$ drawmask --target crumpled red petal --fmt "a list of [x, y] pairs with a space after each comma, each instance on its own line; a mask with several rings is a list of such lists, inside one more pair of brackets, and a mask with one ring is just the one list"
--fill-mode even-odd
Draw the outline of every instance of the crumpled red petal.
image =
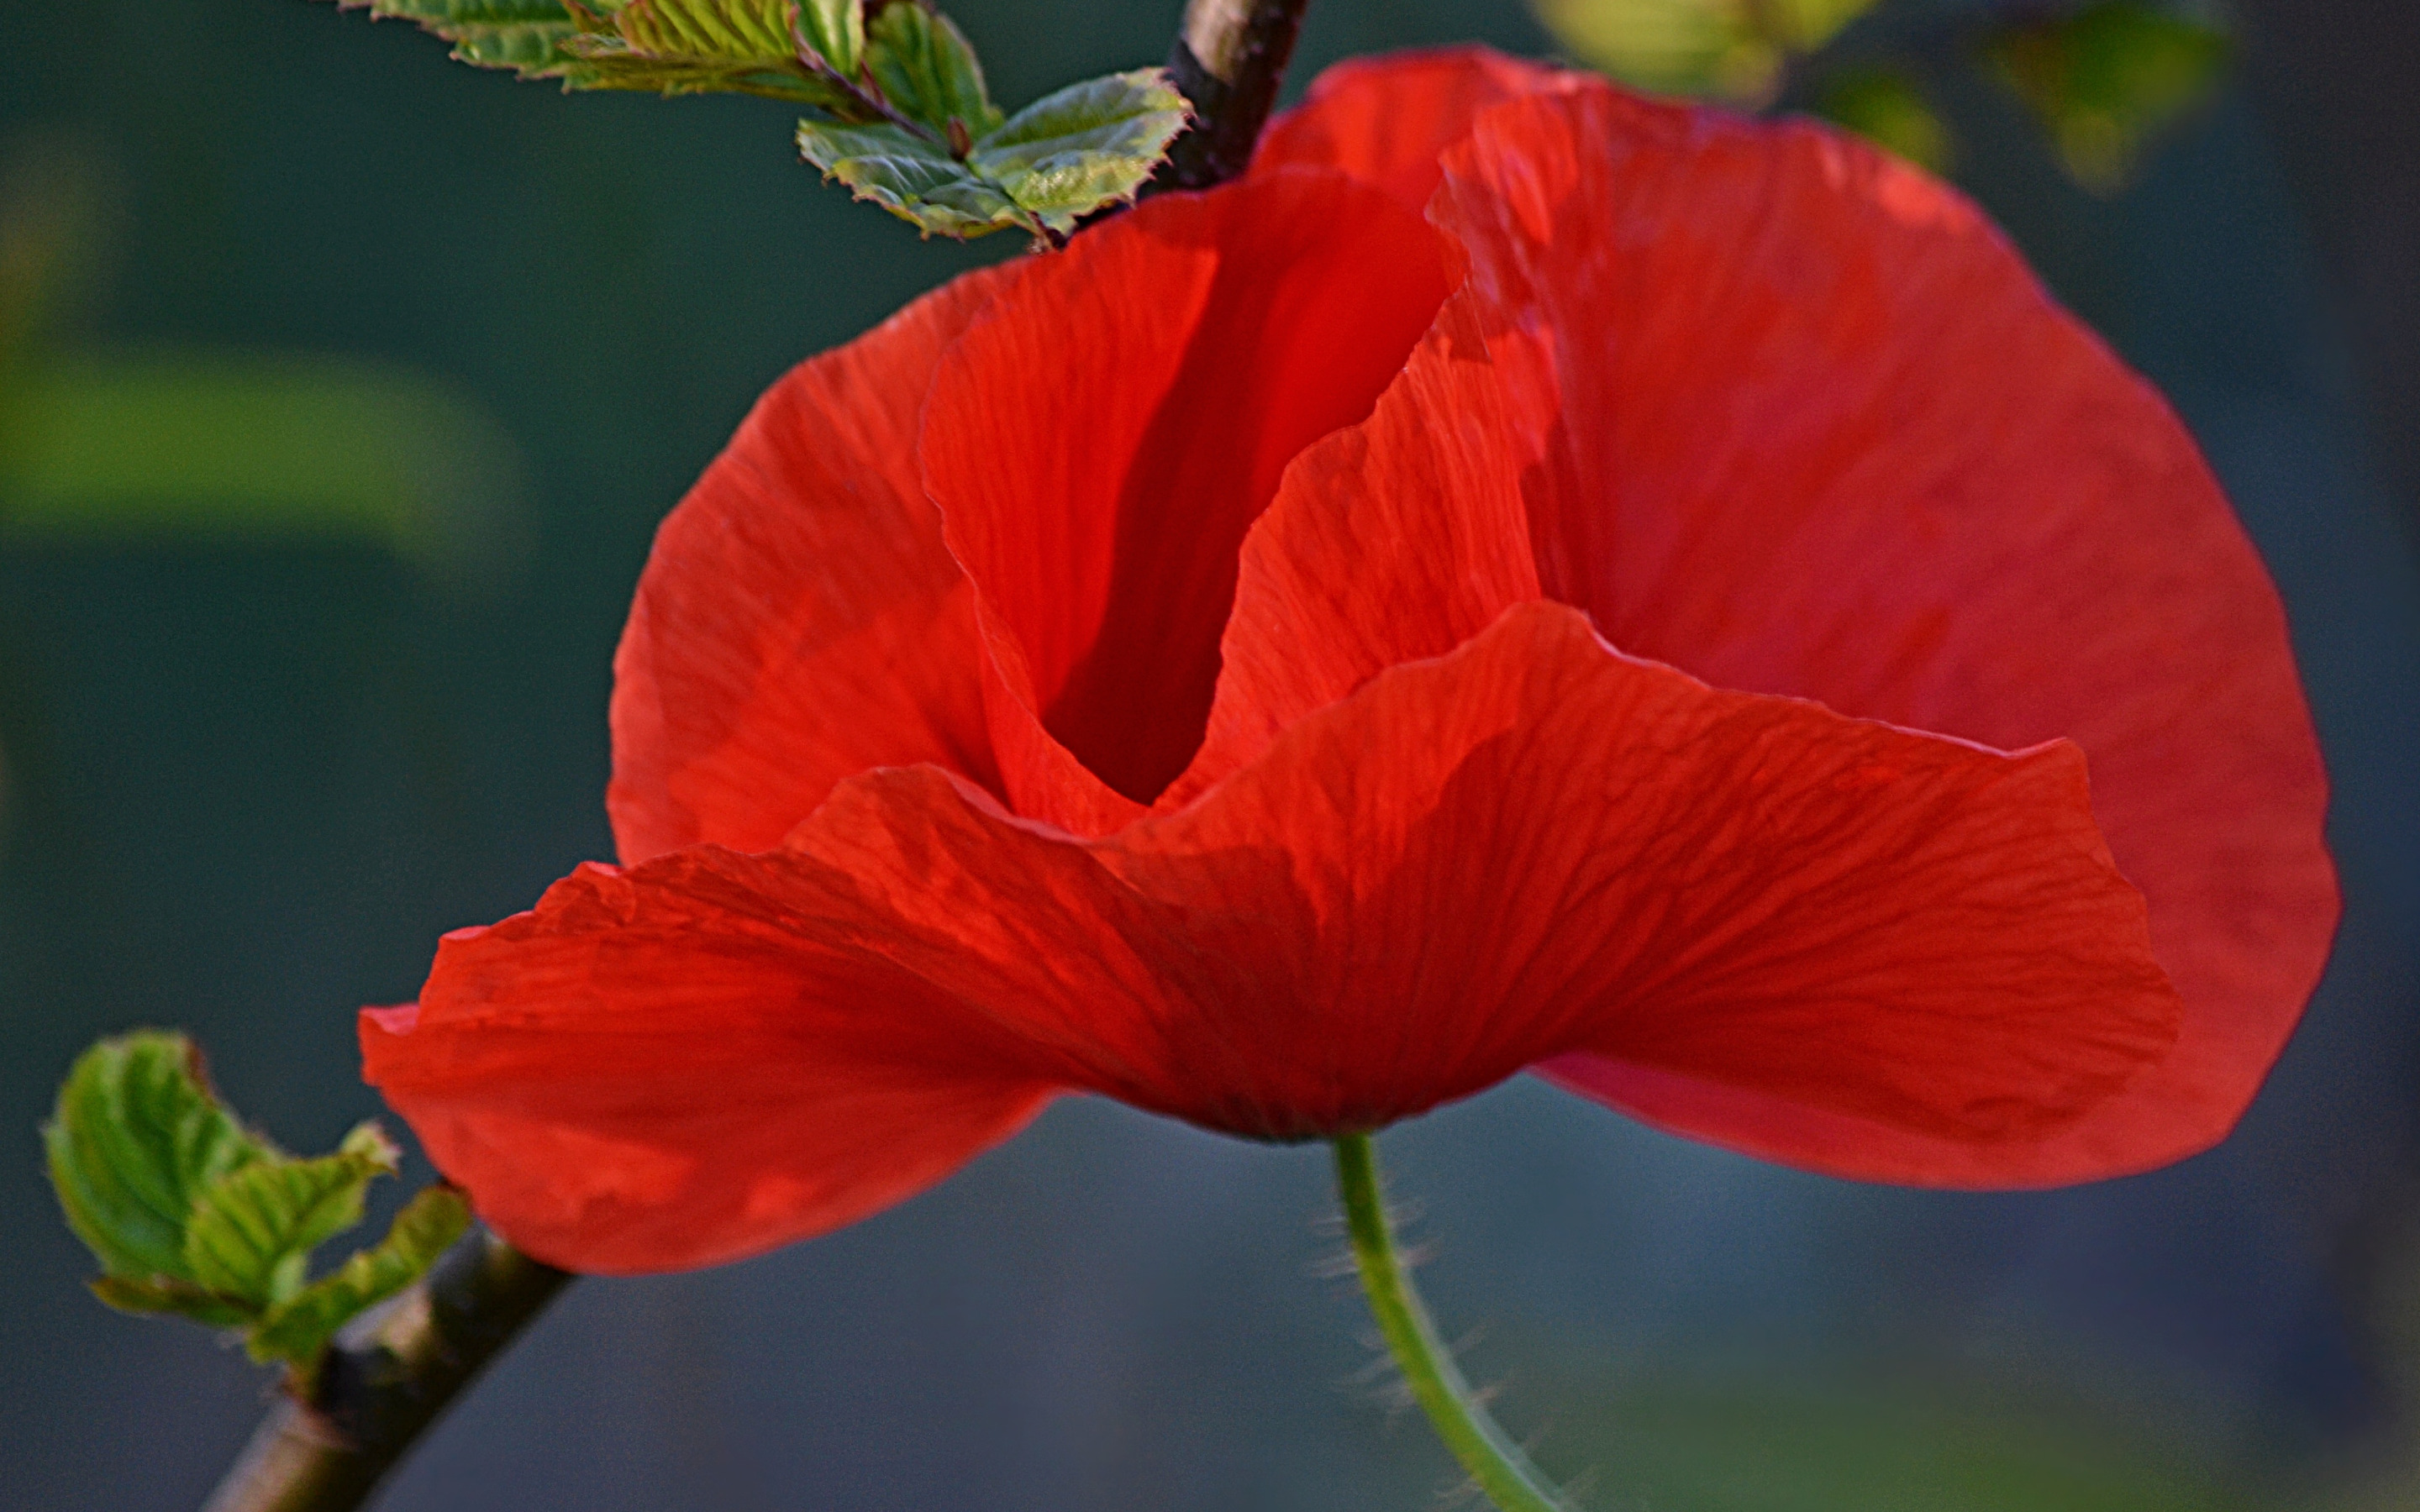
[[2141, 900], [2115, 872], [2092, 828], [2079, 758], [2059, 745], [2012, 756], [1844, 718], [1807, 702], [1723, 691], [1607, 649], [1568, 608], [1528, 603], [1449, 656], [1397, 668], [1281, 734], [1262, 758], [1187, 809], [1087, 842], [1011, 816], [978, 789], [927, 766], [845, 781], [782, 851], [755, 857], [696, 848], [617, 874], [592, 870], [553, 889], [536, 913], [447, 941], [416, 1017], [365, 1021], [369, 1074], [505, 1235], [573, 1269], [676, 1268], [787, 1242], [899, 1198], [1016, 1125], [1051, 1087], [1086, 1088], [1233, 1134], [1289, 1139], [1384, 1125], [1575, 1048], [1984, 1149], [2036, 1141], [2124, 1087], [2174, 1036], [2179, 1005], [2149, 952]]
[[434, 1165], [471, 1192], [480, 1215], [527, 1254], [576, 1272], [628, 1273], [717, 1264], [847, 1224], [914, 1194], [1022, 1126], [1050, 1095], [1016, 1037], [998, 1032], [954, 998], [859, 946], [832, 922], [849, 914], [850, 883], [827, 868], [704, 846], [676, 851], [628, 872], [590, 864], [550, 889], [534, 912], [446, 936], [418, 1006], [363, 1013], [365, 1076], [410, 1123]]
[[1289, 726], [1348, 695], [1389, 666], [1447, 654], [1490, 625], [1510, 606], [1539, 597], [1520, 485], [1553, 419], [1551, 387], [1509, 385], [1489, 357], [1481, 318], [1465, 295], [1446, 304], [1369, 419], [1322, 439], [1295, 458], [1269, 507], [1244, 538], [1234, 606], [1221, 642], [1221, 674], [1202, 748], [1155, 808], [1163, 812], [1180, 807], [1256, 758]]
[[1613, 643], [1728, 687], [1817, 699], [1834, 709], [2012, 749], [2063, 735], [2087, 754], [2099, 820], [2120, 867], [2148, 895], [2158, 954], [2191, 1007], [2176, 1052], [2121, 1102], [2028, 1152], [1978, 1154], [1914, 1133], [1841, 1132], [1817, 1118], [1598, 1061], [1559, 1065], [1557, 1078], [1670, 1127], [1843, 1175], [2002, 1186], [2144, 1169], [2204, 1148], [2227, 1133], [2284, 1042], [2324, 962], [2337, 912], [2333, 871], [2320, 839], [2326, 787], [2273, 591], [2191, 440], [2160, 398], [2043, 295], [2022, 263], [1966, 200], [1844, 135], [1806, 124], [1769, 126], [1641, 100], [1596, 85], [1496, 104], [1446, 156], [1446, 183], [1431, 212], [1469, 252], [1473, 291], [1494, 307], [1498, 366], [1534, 364], [1559, 388], [1562, 422], [1528, 485], [1541, 578], [1549, 594], [1585, 608]]
[[1065, 253], [1028, 265], [1016, 294], [970, 329], [936, 373], [923, 433], [926, 486], [946, 518], [949, 544], [977, 586], [991, 663], [987, 694], [1005, 790], [1017, 811], [1083, 833], [1104, 833], [1140, 813], [1186, 766], [1201, 743], [1219, 667], [1219, 640], [1233, 598], [1239, 542], [1276, 491], [1284, 467], [1311, 440], [1366, 417], [1449, 290], [1442, 240], [1414, 214], [1333, 173], [1296, 170], [1202, 195], [1163, 195], [1079, 238]]
[[632, 862], [703, 841], [748, 850], [771, 847], [843, 778], [876, 765], [932, 761], [980, 782], [996, 782], [981, 697], [971, 590], [942, 544], [940, 520], [924, 497], [916, 457], [917, 425], [936, 361], [1014, 271], [976, 272], [920, 300], [860, 340], [798, 366], [761, 398], [728, 446], [659, 530], [617, 653], [613, 703], [613, 775], [607, 799], [621, 857]]

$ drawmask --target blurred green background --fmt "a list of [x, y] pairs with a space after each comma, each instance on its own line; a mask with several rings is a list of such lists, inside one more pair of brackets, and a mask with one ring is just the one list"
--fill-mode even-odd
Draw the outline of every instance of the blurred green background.
[[[0, 1506], [168, 1510], [196, 1505], [261, 1412], [270, 1380], [198, 1330], [106, 1313], [42, 1185], [34, 1131], [70, 1057], [99, 1032], [151, 1022], [192, 1027], [233, 1103], [295, 1148], [323, 1148], [377, 1103], [357, 1082], [351, 1010], [411, 996], [441, 931], [519, 910], [578, 860], [611, 855], [601, 807], [610, 653], [652, 529], [772, 378], [955, 271], [1016, 249], [926, 243], [796, 165], [782, 106], [742, 99], [572, 98], [448, 64], [432, 39], [300, 0], [19, 0], [0, 62], [0, 1118], [22, 1136], [0, 1173], [8, 1304], [0, 1311]], [[2403, 3], [2314, 0], [2238, 8], [2233, 61], [2118, 181], [2078, 175], [2022, 96], [1964, 53], [1918, 78], [1955, 176], [2008, 224], [2058, 292], [2170, 393], [2209, 452], [2285, 589], [2334, 774], [2349, 911], [2336, 963], [2288, 1058], [2236, 1141], [2173, 1171], [2061, 1194], [1947, 1196], [1838, 1184], [1668, 1140], [1533, 1084], [1516, 1084], [1388, 1135], [1398, 1194], [1424, 1204], [1432, 1299], [1544, 1462], [1621, 1512], [1992, 1512], [2018, 1508], [2381, 1512], [2420, 1498], [2420, 580], [2413, 568], [2420, 270], [2420, 19]], [[933, 1194], [831, 1238], [718, 1273], [580, 1286], [424, 1448], [389, 1508], [1414, 1508], [1452, 1480], [1422, 1426], [1391, 1404], [1350, 1284], [1321, 1274], [1336, 1247], [1321, 1153], [1252, 1149], [1096, 1103], [1076, 1103]], [[1008, 101], [1165, 53], [1175, 0], [1070, 7], [975, 0], [954, 7]], [[1318, 0], [1295, 76], [1355, 52], [1474, 38], [1534, 54], [1555, 44], [1512, 3]], [[1976, 5], [1891, 0], [1838, 37], [1844, 58], [1888, 62], [1900, 33], [1965, 24]], [[1838, 105], [1804, 69], [1758, 86], [1783, 104]]]

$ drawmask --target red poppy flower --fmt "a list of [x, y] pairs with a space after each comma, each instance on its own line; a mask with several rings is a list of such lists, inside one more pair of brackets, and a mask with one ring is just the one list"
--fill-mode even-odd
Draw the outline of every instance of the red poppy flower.
[[1820, 126], [1761, 126], [1474, 52], [1346, 66], [1275, 128], [1246, 181], [1154, 200], [1048, 255], [963, 278], [778, 383], [659, 533], [616, 660], [611, 808], [624, 865], [582, 867], [524, 916], [447, 936], [419, 1005], [365, 1015], [366, 1072], [506, 1237], [580, 1271], [660, 1270], [736, 1257], [845, 1224], [934, 1182], [1064, 1092], [1088, 1090], [1235, 1134], [1288, 1140], [1379, 1127], [1528, 1069], [1679, 1133], [1842, 1176], [1965, 1187], [2057, 1183], [2158, 1165], [2221, 1138], [2279, 1050], [2322, 963], [2335, 913], [2320, 769], [2273, 590], [2188, 437], [2154, 393], [2048, 300], [1997, 234], [1954, 192]]

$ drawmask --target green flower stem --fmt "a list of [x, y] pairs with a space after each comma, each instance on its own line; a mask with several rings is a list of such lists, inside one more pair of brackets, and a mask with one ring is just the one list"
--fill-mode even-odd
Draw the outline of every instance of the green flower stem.
[[205, 1507], [205, 1512], [349, 1512], [364, 1504], [410, 1447], [489, 1361], [571, 1279], [568, 1273], [529, 1258], [476, 1225], [412, 1287], [344, 1329], [318, 1364], [308, 1400], [285, 1399], [274, 1409]]
[[1490, 1502], [1502, 1512], [1571, 1512], [1571, 1504], [1555, 1492], [1541, 1472], [1484, 1411], [1457, 1365], [1403, 1266], [1384, 1208], [1371, 1136], [1356, 1133], [1334, 1140], [1337, 1178], [1357, 1268], [1372, 1310], [1397, 1364], [1436, 1432]]

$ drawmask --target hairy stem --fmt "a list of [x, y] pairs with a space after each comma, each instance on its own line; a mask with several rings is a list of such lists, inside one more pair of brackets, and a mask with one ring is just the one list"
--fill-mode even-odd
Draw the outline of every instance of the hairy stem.
[[1259, 135], [1274, 105], [1309, 0], [1188, 0], [1182, 30], [1167, 65], [1174, 85], [1194, 107], [1194, 120], [1171, 147], [1169, 158], [1142, 193], [1207, 188], [1240, 175], [1249, 164]]
[[1435, 1428], [1482, 1493], [1502, 1512], [1571, 1512], [1571, 1505], [1485, 1412], [1453, 1359], [1401, 1261], [1385, 1211], [1373, 1145], [1368, 1134], [1349, 1134], [1334, 1140], [1337, 1177], [1355, 1257], [1369, 1304], [1406, 1383]]
[[347, 1512], [364, 1504], [384, 1476], [478, 1372], [571, 1279], [568, 1273], [530, 1259], [482, 1227], [475, 1227], [440, 1258], [421, 1282], [343, 1330], [322, 1359], [307, 1400], [288, 1396], [271, 1411], [203, 1512]]

